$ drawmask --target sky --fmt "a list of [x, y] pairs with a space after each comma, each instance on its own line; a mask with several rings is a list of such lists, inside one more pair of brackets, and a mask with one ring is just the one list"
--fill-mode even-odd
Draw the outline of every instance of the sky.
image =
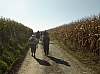
[[61, 25], [71, 23], [73, 21], [77, 21], [79, 19], [83, 19], [81, 18], [87, 17], [93, 15], [98, 15], [100, 12], [100, 0], [0, 0], [0, 17], [9, 18], [12, 20], [14, 20], [32, 29], [33, 29], [34, 32], [39, 31], [37, 30], [42, 31], [47, 30]]

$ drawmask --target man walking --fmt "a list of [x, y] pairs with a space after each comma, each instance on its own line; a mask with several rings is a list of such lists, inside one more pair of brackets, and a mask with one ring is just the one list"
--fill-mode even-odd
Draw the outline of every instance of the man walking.
[[40, 32], [38, 30], [36, 33], [36, 37], [38, 41], [39, 44], [40, 35]]
[[34, 53], [34, 57], [35, 59], [36, 47], [38, 42], [36, 37], [34, 36], [36, 35], [32, 35], [32, 37], [30, 37], [29, 42], [30, 40], [30, 44], [32, 56], [33, 56], [33, 52]]
[[50, 55], [49, 54], [49, 45], [50, 39], [48, 35], [49, 34], [45, 35], [44, 34], [43, 41], [44, 51], [46, 56]]

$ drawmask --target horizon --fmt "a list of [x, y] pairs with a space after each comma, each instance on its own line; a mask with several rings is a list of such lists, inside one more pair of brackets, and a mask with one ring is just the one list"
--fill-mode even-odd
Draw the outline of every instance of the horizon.
[[42, 31], [47, 30], [53, 28], [66, 24], [79, 20], [86, 17], [91, 17], [91, 16], [100, 14], [100, 8], [99, 10], [100, 4], [100, 0], [91, 0], [93, 1], [89, 0], [88, 1], [86, 0], [73, 0], [75, 1], [71, 0], [70, 1], [66, 0], [41, 0], [43, 1], [39, 0], [32, 0], [34, 1], [26, 0], [16, 0], [18, 1], [12, 0], [1, 0], [0, 5], [0, 16], [6, 18], [10, 18], [10, 19], [23, 24], [24, 25], [32, 29], [33, 29], [34, 32], [39, 31], [37, 30]]

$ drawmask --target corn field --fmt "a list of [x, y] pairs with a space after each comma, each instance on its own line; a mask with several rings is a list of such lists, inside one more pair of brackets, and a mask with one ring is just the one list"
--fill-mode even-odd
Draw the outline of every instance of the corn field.
[[65, 45], [67, 45], [68, 40], [69, 41], [74, 45], [75, 45], [76, 48], [81, 47], [86, 49], [81, 49], [81, 51], [94, 53], [95, 54], [99, 56], [100, 56], [100, 14], [98, 15], [94, 15], [90, 17], [86, 17], [76, 21], [72, 22], [71, 23], [62, 25], [55, 28], [49, 29], [48, 31], [51, 37], [55, 38], [56, 39], [60, 42], [64, 44]]

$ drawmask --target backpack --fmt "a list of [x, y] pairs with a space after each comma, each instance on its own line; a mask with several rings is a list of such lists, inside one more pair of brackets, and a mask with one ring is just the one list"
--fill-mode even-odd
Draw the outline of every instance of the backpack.
[[37, 44], [37, 39], [34, 37], [32, 37], [32, 39], [30, 41], [31, 44]]
[[43, 42], [45, 43], [49, 43], [50, 39], [49, 36], [45, 35], [43, 38]]

